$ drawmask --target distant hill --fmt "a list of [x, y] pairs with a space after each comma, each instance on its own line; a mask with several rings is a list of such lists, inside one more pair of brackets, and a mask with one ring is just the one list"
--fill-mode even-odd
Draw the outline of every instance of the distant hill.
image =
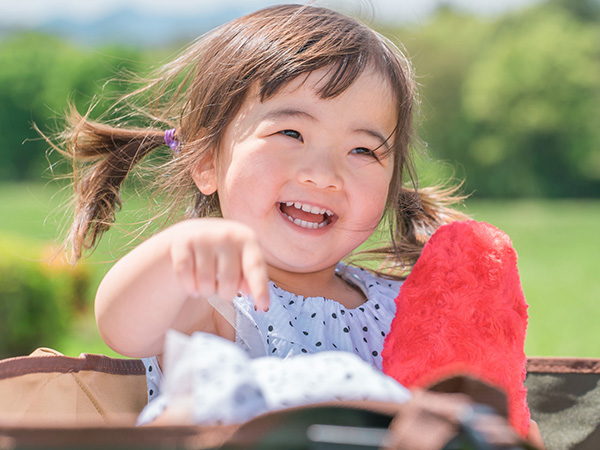
[[[161, 15], [140, 11], [125, 7], [109, 14], [89, 21], [78, 21], [68, 18], [55, 18], [35, 27], [35, 31], [50, 33], [80, 44], [88, 45], [111, 44], [122, 44], [139, 47], [162, 46], [178, 42], [187, 42], [217, 26], [243, 14], [248, 11], [232, 8], [206, 13], [190, 14], [179, 16], [175, 14], [167, 14]], [[17, 29], [5, 23], [0, 25], [0, 31], [4, 34]]]

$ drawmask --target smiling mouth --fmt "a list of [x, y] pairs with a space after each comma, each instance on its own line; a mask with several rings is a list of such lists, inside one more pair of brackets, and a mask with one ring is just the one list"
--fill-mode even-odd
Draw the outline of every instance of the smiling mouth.
[[280, 210], [285, 217], [296, 225], [308, 229], [319, 229], [331, 224], [335, 213], [327, 209], [298, 202], [282, 202], [278, 205]]

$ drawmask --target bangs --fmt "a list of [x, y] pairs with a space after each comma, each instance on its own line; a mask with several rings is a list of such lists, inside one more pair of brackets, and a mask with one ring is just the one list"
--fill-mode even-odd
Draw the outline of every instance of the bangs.
[[321, 69], [327, 69], [327, 75], [317, 93], [323, 98], [332, 98], [342, 93], [359, 77], [366, 67], [372, 66], [393, 84], [393, 75], [387, 74], [390, 69], [395, 70], [394, 64], [389, 65], [384, 61], [395, 59], [387, 45], [369, 28], [353, 19], [323, 8], [294, 5], [284, 5], [263, 10], [258, 16], [249, 15], [243, 26], [234, 28], [228, 38], [227, 46], [231, 50], [227, 54], [246, 65], [241, 79], [257, 82], [260, 97], [262, 101], [274, 95], [282, 86], [303, 75], [307, 75]]
[[344, 55], [336, 58], [328, 57], [324, 57], [314, 61], [297, 61], [296, 64], [285, 64], [276, 71], [268, 75], [259, 82], [261, 102], [278, 93], [281, 88], [299, 77], [304, 76], [308, 77], [311, 73], [323, 69], [327, 70], [319, 86], [317, 93], [320, 97], [324, 99], [336, 97], [346, 91], [359, 77], [367, 66], [368, 56], [361, 53], [354, 55]]

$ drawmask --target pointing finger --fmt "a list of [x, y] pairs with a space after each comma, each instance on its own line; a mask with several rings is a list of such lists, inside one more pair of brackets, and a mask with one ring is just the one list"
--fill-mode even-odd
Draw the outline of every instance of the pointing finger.
[[250, 290], [250, 294], [254, 297], [255, 305], [264, 311], [268, 311], [270, 301], [269, 297], [267, 267], [262, 252], [257, 242], [250, 242], [245, 245], [242, 257], [242, 263], [243, 277]]

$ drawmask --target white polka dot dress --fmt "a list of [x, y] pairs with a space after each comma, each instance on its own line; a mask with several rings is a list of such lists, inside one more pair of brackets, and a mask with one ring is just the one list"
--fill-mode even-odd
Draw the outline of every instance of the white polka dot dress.
[[[286, 291], [270, 282], [271, 301], [269, 312], [255, 311], [252, 299], [246, 296], [238, 297], [234, 302], [237, 312], [236, 341], [253, 356], [276, 356], [282, 358], [325, 351], [343, 351], [353, 353], [380, 370], [382, 363], [381, 355], [384, 339], [390, 328], [391, 321], [395, 313], [395, 299], [399, 292], [401, 282], [382, 279], [358, 268], [339, 265], [338, 271], [342, 277], [364, 291], [367, 301], [356, 309], [347, 309], [338, 302], [322, 297], [305, 298]], [[262, 338], [262, 343], [254, 336], [250, 339], [245, 337], [258, 332]]]
[[374, 400], [405, 401], [410, 395], [406, 389], [381, 372], [381, 350], [395, 312], [395, 300], [401, 283], [382, 279], [360, 269], [339, 265], [339, 275], [364, 291], [368, 300], [358, 308], [348, 309], [335, 301], [319, 297], [306, 298], [292, 294], [270, 283], [271, 302], [269, 312], [255, 311], [252, 300], [244, 295], [234, 301], [236, 316], [236, 344], [216, 336], [200, 333], [189, 336], [169, 334], [165, 349], [165, 377], [158, 367], [156, 358], [144, 358], [147, 371], [149, 404], [140, 417], [140, 423], [146, 423], [157, 417], [164, 408], [185, 407], [197, 424], [242, 422], [267, 411], [305, 404], [336, 400]]

